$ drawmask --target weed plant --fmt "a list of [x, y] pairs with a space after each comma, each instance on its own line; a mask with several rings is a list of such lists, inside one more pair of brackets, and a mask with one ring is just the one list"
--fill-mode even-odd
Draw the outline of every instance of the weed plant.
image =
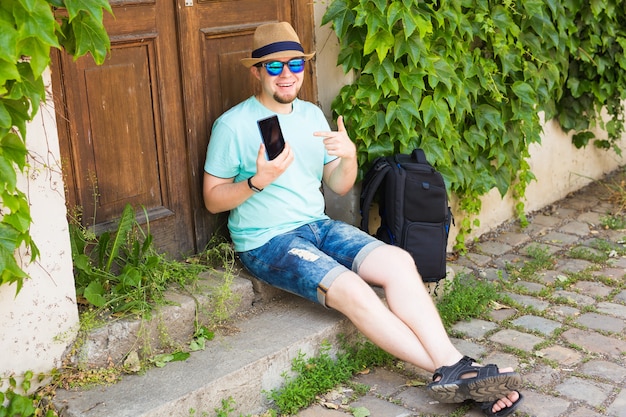
[[296, 376], [284, 375], [285, 383], [282, 388], [272, 391], [267, 394], [280, 414], [291, 415], [308, 406], [314, 401], [317, 395], [328, 391], [340, 384], [348, 381], [358, 372], [373, 366], [390, 366], [395, 361], [393, 357], [368, 341], [363, 341], [349, 347], [343, 342], [343, 348], [332, 358], [331, 353], [331, 345], [327, 342], [323, 343], [319, 355], [308, 359], [301, 353], [293, 360], [291, 369]]
[[466, 274], [459, 274], [451, 281], [445, 282], [444, 293], [441, 299], [436, 305], [444, 325], [448, 329], [455, 323], [459, 321], [481, 316], [489, 307], [490, 303], [497, 298], [497, 291], [495, 285], [491, 282], [479, 280], [472, 275]]
[[581, 246], [577, 246], [569, 249], [567, 255], [572, 258], [584, 260], [595, 263], [601, 263], [605, 262], [608, 258], [608, 253], [604, 253], [590, 248]]
[[606, 229], [615, 230], [619, 230], [626, 229], [626, 217], [622, 215], [608, 215], [600, 218], [600, 224]]
[[211, 291], [212, 309], [209, 314], [213, 322], [219, 322], [228, 319], [232, 310], [232, 306], [241, 300], [233, 293], [231, 287], [235, 276], [236, 262], [235, 253], [232, 244], [222, 237], [214, 235], [203, 252], [188, 260], [193, 263], [198, 263], [207, 267], [221, 270], [223, 278], [219, 286], [214, 287]]
[[57, 417], [58, 415], [54, 409], [50, 405], [50, 399], [53, 394], [46, 386], [29, 395], [21, 394], [29, 391], [33, 383], [38, 384], [51, 376], [43, 374], [36, 375], [31, 371], [27, 371], [22, 377], [22, 381], [18, 382], [15, 377], [11, 376], [5, 381], [0, 380], [0, 386], [7, 385], [4, 392], [0, 390], [0, 417]]
[[507, 271], [511, 277], [515, 279], [528, 280], [532, 281], [532, 278], [540, 271], [549, 269], [554, 266], [556, 261], [554, 257], [549, 253], [547, 248], [540, 245], [530, 245], [527, 250], [527, 254], [530, 260], [525, 261], [520, 265], [507, 265]]
[[158, 253], [153, 244], [153, 237], [149, 230], [149, 223], [144, 231], [135, 219], [135, 211], [131, 205], [125, 206], [116, 231], [112, 233], [107, 231], [97, 236], [87, 227], [83, 226], [76, 217], [70, 222], [70, 236], [77, 294], [80, 303], [84, 306], [95, 308], [117, 315], [136, 314], [142, 316], [149, 315], [154, 305], [164, 303], [164, 292], [173, 284], [185, 285], [197, 279], [198, 274], [207, 267], [199, 263], [189, 263], [169, 260], [163, 255]]

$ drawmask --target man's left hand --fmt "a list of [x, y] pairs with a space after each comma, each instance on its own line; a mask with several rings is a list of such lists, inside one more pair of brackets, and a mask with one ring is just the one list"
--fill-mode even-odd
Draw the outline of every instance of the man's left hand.
[[336, 131], [322, 132], [324, 131], [316, 132], [313, 135], [320, 137], [324, 137], [323, 141], [326, 149], [329, 155], [336, 156], [345, 159], [356, 158], [356, 147], [348, 135], [343, 121], [343, 117], [339, 116], [337, 120], [338, 130]]

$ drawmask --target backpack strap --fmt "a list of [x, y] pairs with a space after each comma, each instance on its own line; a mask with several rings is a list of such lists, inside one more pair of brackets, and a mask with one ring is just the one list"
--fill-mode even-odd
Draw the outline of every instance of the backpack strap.
[[378, 188], [387, 173], [391, 167], [389, 163], [385, 157], [379, 157], [374, 162], [374, 164], [366, 174], [362, 183], [362, 188], [360, 196], [360, 213], [362, 217], [361, 224], [361, 229], [369, 234], [369, 209]]
[[417, 148], [412, 151], [411, 158], [415, 160], [419, 163], [430, 165], [430, 164], [426, 158], [425, 153], [422, 149], [418, 148]]

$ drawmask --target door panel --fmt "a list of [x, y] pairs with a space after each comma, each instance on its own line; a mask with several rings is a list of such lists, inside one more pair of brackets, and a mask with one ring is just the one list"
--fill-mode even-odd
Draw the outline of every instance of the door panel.
[[[162, 143], [158, 129], [158, 107], [152, 111], [152, 92], [150, 88], [154, 81], [150, 76], [156, 72], [150, 70], [151, 58], [154, 44], [151, 40], [140, 44], [118, 46], [105, 66], [84, 69], [85, 87], [88, 93], [86, 103], [90, 110], [89, 127], [89, 138], [92, 142], [93, 151], [92, 162], [100, 196], [96, 220], [97, 224], [112, 218], [120, 213], [127, 202], [135, 206], [160, 207], [169, 200], [166, 189], [160, 185], [159, 162], [163, 163], [157, 151]], [[127, 156], [123, 163], [119, 163], [121, 155]], [[135, 109], [149, 109], [136, 113]], [[83, 200], [89, 196], [80, 196]]]
[[68, 179], [68, 207], [81, 207], [83, 224], [95, 227], [96, 232], [114, 228], [126, 204], [130, 202], [136, 210], [138, 220], [145, 222], [145, 212], [157, 247], [175, 256], [195, 251], [188, 177], [182, 106], [173, 2], [163, 1], [118, 1], [112, 2], [114, 17], [105, 16], [105, 25], [111, 39], [111, 53], [102, 66], [95, 65], [91, 57], [82, 57], [75, 62], [66, 54], [59, 53], [52, 59], [55, 76], [55, 97], [59, 96], [62, 102], [56, 106], [63, 112], [58, 118], [64, 170]]

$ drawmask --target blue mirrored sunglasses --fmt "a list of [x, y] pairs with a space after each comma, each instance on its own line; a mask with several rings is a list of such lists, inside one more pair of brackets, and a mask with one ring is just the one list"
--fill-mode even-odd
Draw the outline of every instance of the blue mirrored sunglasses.
[[286, 64], [291, 72], [295, 74], [302, 72], [304, 69], [305, 59], [301, 58], [290, 59], [287, 63], [285, 63], [278, 61], [272, 61], [258, 64], [258, 66], [264, 66], [269, 76], [277, 76], [282, 73], [283, 69]]

